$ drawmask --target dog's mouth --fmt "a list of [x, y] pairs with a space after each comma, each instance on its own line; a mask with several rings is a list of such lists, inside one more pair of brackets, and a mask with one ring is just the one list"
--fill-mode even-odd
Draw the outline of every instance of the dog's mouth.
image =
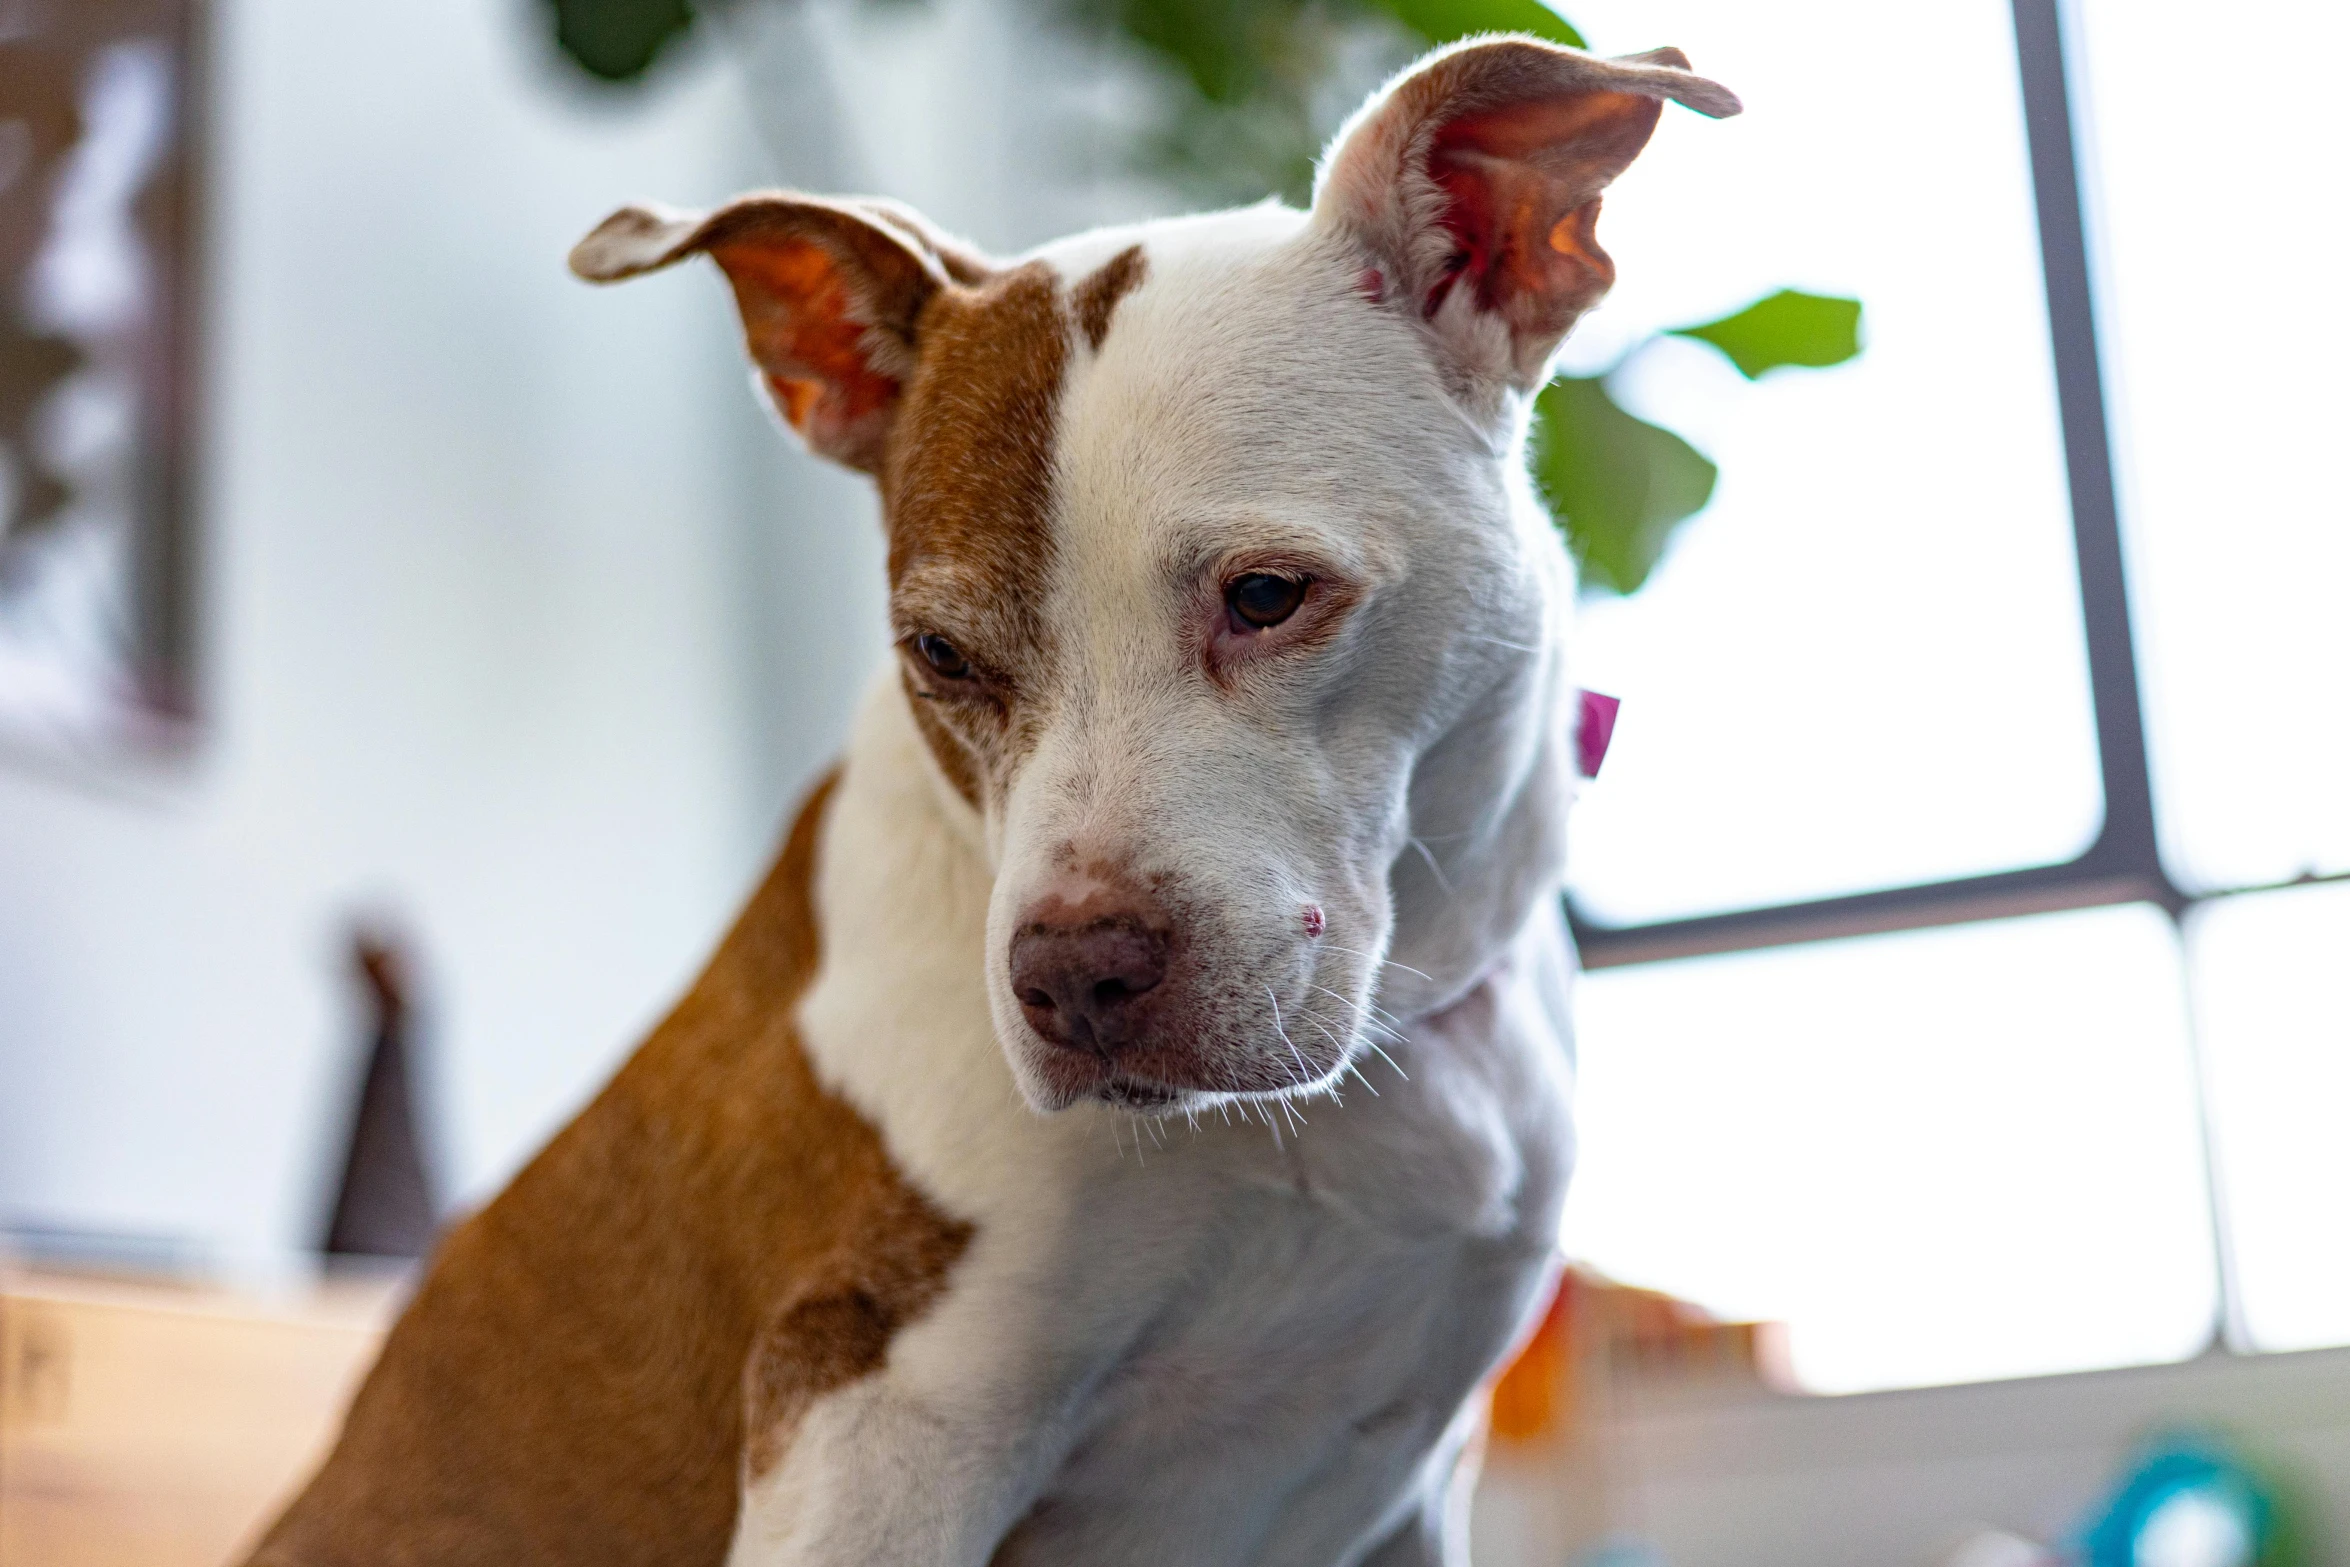
[[1141, 1117], [1162, 1117], [1221, 1100], [1278, 1097], [1319, 1087], [1318, 1071], [1327, 1076], [1328, 1067], [1320, 1061], [1251, 1058], [1219, 1070], [1198, 1069], [1185, 1062], [1121, 1063], [1077, 1059], [1058, 1053], [1035, 1064], [1042, 1066], [1050, 1098], [1062, 1105], [1089, 1100]]
[[1102, 1102], [1133, 1113], [1148, 1114], [1171, 1109], [1187, 1096], [1183, 1092], [1166, 1086], [1125, 1077], [1113, 1076], [1104, 1080], [1095, 1090], [1095, 1097]]

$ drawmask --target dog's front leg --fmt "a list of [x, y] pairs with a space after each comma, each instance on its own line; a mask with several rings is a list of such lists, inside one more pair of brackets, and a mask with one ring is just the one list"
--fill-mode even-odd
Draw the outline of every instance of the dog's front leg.
[[750, 1408], [740, 1508], [728, 1567], [981, 1567], [1028, 1508], [1068, 1447], [1069, 1408], [1118, 1331], [1113, 1313], [1091, 1313], [1064, 1297], [1059, 1311], [1035, 1287], [1040, 1272], [1002, 1265], [1001, 1253], [967, 1260], [947, 1298], [890, 1342], [871, 1371], [770, 1411]]
[[729, 1567], [860, 1567], [873, 1562], [911, 1567], [981, 1567], [1032, 1496], [1043, 1453], [1027, 1410], [975, 1388], [959, 1394], [910, 1387], [885, 1371], [824, 1397], [809, 1408], [778, 1462], [764, 1474], [747, 1473]]

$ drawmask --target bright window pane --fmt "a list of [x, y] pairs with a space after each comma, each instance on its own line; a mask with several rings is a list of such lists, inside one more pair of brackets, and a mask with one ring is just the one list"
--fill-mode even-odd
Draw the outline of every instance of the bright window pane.
[[2216, 1138], [2247, 1329], [2263, 1350], [2350, 1343], [2350, 1048], [2350, 886], [2335, 885], [2222, 900], [2200, 909], [2189, 933], [2196, 1008], [2211, 1088]]
[[2216, 1296], [2175, 935], [2159, 911], [2132, 906], [1604, 971], [1585, 976], [1579, 1004], [1581, 1162], [1567, 1203], [1566, 1249], [1626, 1281], [1666, 1289], [1738, 1318], [1786, 1321], [1799, 1378], [1822, 1392], [1953, 1382], [2165, 1360], [2193, 1353], [2213, 1330]]
[[2262, 93], [2256, 113], [2229, 123], [2208, 109], [2213, 59], [2276, 56], [2327, 62], [2350, 55], [2350, 7], [2283, 0], [2191, 7], [2173, 0], [2083, 0], [2080, 11], [2086, 125], [2102, 213], [2103, 313], [2162, 830], [2175, 877], [2198, 888], [2269, 883], [2350, 863], [2350, 613], [2350, 505], [2341, 482], [2339, 452], [2350, 417], [2350, 321], [2341, 308], [2350, 212], [2338, 198], [2350, 132], [2328, 92]]
[[1868, 347], [1859, 362], [1829, 371], [1782, 370], [1751, 386], [1705, 348], [1677, 340], [1641, 352], [1614, 384], [1634, 410], [1687, 436], [1722, 467], [1716, 498], [1636, 598], [1590, 606], [1580, 630], [1581, 679], [1626, 699], [1614, 750], [1576, 817], [1573, 870], [1581, 906], [1602, 919], [1628, 923], [2070, 859], [2093, 838], [2102, 814], [2028, 167], [2007, 0], [1815, 0], [1759, 7], [1748, 0], [1580, 0], [1567, 9], [1599, 49], [1617, 52], [1674, 42], [1746, 98], [1746, 115], [1720, 124], [1669, 110], [1650, 151], [1609, 195], [1600, 234], [1620, 265], [1616, 293], [1571, 339], [1568, 369], [1590, 373], [1656, 328], [1705, 320], [1786, 285], [1862, 298]]

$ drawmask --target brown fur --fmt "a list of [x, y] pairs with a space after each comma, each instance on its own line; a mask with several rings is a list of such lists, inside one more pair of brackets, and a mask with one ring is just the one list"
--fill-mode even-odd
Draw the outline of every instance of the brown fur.
[[749, 348], [782, 412], [817, 451], [878, 476], [889, 530], [893, 613], [901, 643], [936, 632], [969, 654], [983, 678], [943, 690], [911, 663], [906, 677], [920, 729], [945, 778], [975, 808], [1030, 741], [1020, 719], [1021, 698], [1051, 661], [1052, 641], [1036, 610], [1052, 567], [1052, 483], [1059, 396], [1073, 327], [1098, 351], [1118, 301], [1144, 278], [1141, 247], [1125, 249], [1064, 298], [1052, 268], [1040, 262], [1000, 271], [905, 208], [874, 198], [845, 201], [773, 192], [742, 198], [705, 217], [681, 219], [647, 208], [623, 208], [573, 249], [573, 270], [594, 281], [619, 281], [707, 251], [733, 285]]
[[1039, 613], [1054, 564], [1054, 457], [1059, 403], [1070, 338], [1068, 307], [1050, 267], [1033, 263], [994, 275], [978, 287], [942, 287], [917, 322], [918, 362], [905, 390], [882, 476], [895, 621], [904, 638], [929, 630], [945, 635], [973, 662], [978, 678], [949, 685], [927, 679], [918, 668], [909, 676], [918, 725], [945, 775], [976, 806], [1029, 743], [1021, 703], [1042, 681], [1055, 651], [1052, 629]]
[[829, 781], [804, 806], [779, 860], [698, 983], [610, 1084], [491, 1205], [450, 1234], [354, 1402], [337, 1449], [250, 1559], [259, 1567], [713, 1567], [729, 1548], [741, 1473], [773, 1464], [810, 1399], [879, 1367], [891, 1335], [933, 1301], [973, 1231], [938, 1210], [896, 1170], [875, 1130], [814, 1078], [792, 1018], [821, 957], [810, 887]]
[[1135, 244], [1119, 252], [1075, 287], [1072, 294], [1076, 317], [1090, 349], [1098, 354], [1106, 337], [1115, 309], [1124, 296], [1144, 280], [1148, 266], [1141, 245]]
[[974, 810], [984, 809], [985, 795], [984, 758], [978, 746], [965, 739], [963, 731], [945, 718], [911, 671], [902, 676], [918, 730], [945, 780]]

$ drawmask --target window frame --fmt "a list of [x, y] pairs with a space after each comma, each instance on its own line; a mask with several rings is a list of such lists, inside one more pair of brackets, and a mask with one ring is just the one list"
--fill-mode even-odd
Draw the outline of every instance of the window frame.
[[[1614, 925], [1588, 918], [1566, 897], [1567, 916], [1586, 969], [1598, 969], [2094, 907], [2148, 902], [2164, 910], [2183, 941], [2183, 923], [2195, 907], [2215, 900], [2290, 886], [2350, 880], [2350, 873], [2300, 876], [2279, 882], [2186, 892], [2171, 876], [2161, 853], [2121, 526], [2068, 49], [2066, 0], [2010, 0], [2026, 132], [2104, 805], [2103, 825], [2087, 849], [2067, 862], [1635, 925]], [[2187, 1031], [2193, 1050], [2201, 1160], [2219, 1283], [2211, 1348], [2250, 1352], [2200, 1048], [2191, 1008]]]

